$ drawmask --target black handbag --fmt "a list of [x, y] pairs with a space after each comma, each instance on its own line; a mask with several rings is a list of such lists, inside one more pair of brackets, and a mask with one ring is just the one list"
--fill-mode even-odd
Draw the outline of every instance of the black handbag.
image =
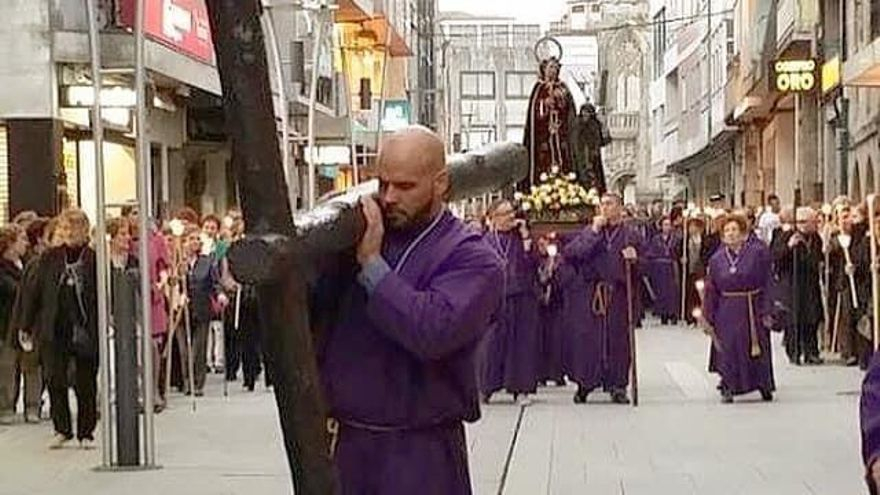
[[88, 318], [83, 297], [84, 291], [83, 287], [84, 271], [83, 256], [85, 252], [84, 249], [79, 258], [73, 263], [66, 262], [64, 272], [62, 275], [62, 284], [73, 287], [76, 301], [77, 310], [71, 336], [71, 351], [77, 356], [85, 358], [91, 358], [95, 356], [97, 348], [97, 343], [95, 338], [89, 330], [87, 326]]

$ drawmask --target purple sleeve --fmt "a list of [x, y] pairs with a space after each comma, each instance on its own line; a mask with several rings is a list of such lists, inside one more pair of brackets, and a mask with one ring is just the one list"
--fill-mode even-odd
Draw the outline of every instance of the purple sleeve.
[[595, 256], [604, 245], [601, 241], [601, 236], [589, 228], [586, 228], [562, 249], [564, 258], [571, 260], [582, 261], [586, 261]]
[[863, 461], [866, 469], [868, 482], [872, 483], [870, 475], [871, 466], [880, 456], [880, 359], [875, 355], [863, 382], [860, 403], [860, 415]]
[[396, 273], [390, 271], [376, 287], [369, 300], [367, 308], [368, 314], [379, 329], [414, 355], [423, 360], [440, 360], [479, 340], [485, 333], [490, 319], [500, 305], [503, 294], [503, 272], [499, 261], [482, 242], [478, 241], [461, 245], [450, 258], [443, 263], [438, 273], [424, 290], [418, 290]]
[[709, 268], [707, 266], [707, 275], [705, 279], [703, 303], [703, 313], [706, 320], [713, 328], [715, 325], [719, 296], [719, 292], [713, 279], [713, 265], [710, 260]]

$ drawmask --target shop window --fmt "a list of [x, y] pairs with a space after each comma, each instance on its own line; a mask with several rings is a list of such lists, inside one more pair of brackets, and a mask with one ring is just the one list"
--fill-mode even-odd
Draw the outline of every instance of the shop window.
[[79, 145], [78, 141], [64, 138], [62, 146], [62, 164], [64, 177], [64, 194], [60, 195], [61, 204], [62, 208], [80, 207], [79, 184], [78, 153], [78, 149]]

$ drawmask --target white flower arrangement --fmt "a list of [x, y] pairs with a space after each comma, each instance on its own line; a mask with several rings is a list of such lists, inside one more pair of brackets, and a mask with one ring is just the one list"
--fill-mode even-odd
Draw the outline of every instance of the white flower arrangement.
[[578, 220], [583, 212], [588, 209], [600, 205], [600, 196], [597, 190], [592, 187], [589, 191], [576, 182], [576, 173], [560, 174], [555, 166], [549, 173], [542, 173], [539, 177], [539, 184], [531, 187], [528, 194], [518, 192], [513, 196], [520, 210], [527, 213], [535, 220]]

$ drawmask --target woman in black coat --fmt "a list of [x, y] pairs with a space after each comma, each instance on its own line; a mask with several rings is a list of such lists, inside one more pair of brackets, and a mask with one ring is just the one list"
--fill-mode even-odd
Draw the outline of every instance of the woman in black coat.
[[25, 294], [20, 325], [23, 331], [34, 332], [39, 344], [50, 393], [51, 414], [55, 430], [55, 438], [49, 448], [60, 449], [73, 438], [68, 393], [68, 368], [72, 362], [76, 368], [74, 388], [77, 399], [78, 412], [76, 436], [82, 448], [94, 448], [94, 432], [97, 421], [97, 404], [96, 400], [98, 357], [96, 259], [94, 250], [89, 245], [90, 224], [87, 216], [80, 210], [67, 210], [60, 215], [56, 232], [60, 245], [45, 252], [40, 259], [32, 289]]
[[27, 238], [26, 233], [19, 225], [11, 224], [0, 229], [0, 424], [11, 424], [14, 415], [15, 397], [15, 365], [16, 355], [14, 342], [17, 338], [17, 333], [10, 328], [11, 315], [17, 295], [21, 279], [22, 269], [22, 258], [27, 249]]

